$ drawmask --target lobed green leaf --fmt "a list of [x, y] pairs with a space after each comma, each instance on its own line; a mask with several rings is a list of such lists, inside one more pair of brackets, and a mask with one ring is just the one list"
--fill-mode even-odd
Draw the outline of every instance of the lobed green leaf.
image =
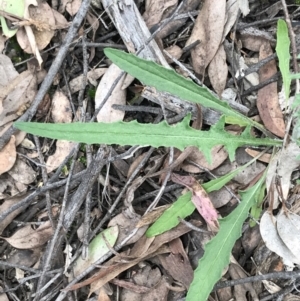
[[101, 144], [137, 145], [158, 147], [162, 146], [167, 147], [175, 146], [181, 150], [190, 145], [196, 146], [202, 151], [209, 162], [211, 162], [211, 149], [216, 145], [224, 145], [228, 152], [231, 160], [233, 160], [236, 148], [245, 145], [257, 146], [262, 145], [268, 146], [281, 145], [281, 141], [266, 138], [262, 139], [254, 138], [250, 135], [250, 128], [248, 128], [239, 136], [232, 135], [224, 130], [224, 118], [221, 118], [219, 122], [208, 131], [201, 131], [193, 129], [189, 125], [191, 116], [187, 116], [183, 121], [173, 126], [168, 125], [165, 121], [158, 124], [141, 124], [134, 121], [130, 122], [102, 123], [80, 123], [58, 124], [52, 124], [17, 122], [13, 124], [17, 128], [32, 134], [55, 139], [74, 141], [90, 144], [100, 143]]

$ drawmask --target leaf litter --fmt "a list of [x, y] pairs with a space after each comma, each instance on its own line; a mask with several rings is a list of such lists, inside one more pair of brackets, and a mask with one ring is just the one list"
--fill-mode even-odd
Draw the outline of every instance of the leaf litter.
[[[19, 0], [17, 13], [4, 8], [1, 14], [2, 33], [7, 36], [0, 58], [0, 140], [9, 132], [6, 146], [0, 150], [0, 229], [3, 248], [0, 263], [1, 270], [9, 271], [4, 258], [15, 265], [15, 284], [31, 273], [31, 268], [44, 274], [35, 286], [33, 279], [25, 291], [17, 288], [19, 299], [26, 300], [30, 297], [37, 301], [48, 293], [48, 300], [62, 300], [75, 289], [81, 299], [95, 294], [98, 300], [113, 300], [119, 287], [121, 300], [178, 300], [186, 296], [188, 300], [207, 300], [214, 284], [221, 278], [236, 281], [241, 278], [268, 273], [278, 260], [289, 269], [296, 271], [299, 263], [299, 217], [296, 212], [298, 196], [297, 189], [299, 146], [288, 138], [284, 148], [280, 149], [281, 140], [274, 140], [270, 132], [281, 138], [286, 138], [290, 110], [288, 101], [280, 109], [278, 91], [294, 89], [294, 84], [289, 78], [289, 38], [282, 46], [279, 42], [283, 34], [287, 37], [286, 23], [279, 22], [277, 36], [275, 18], [284, 18], [278, 1], [274, 6], [256, 1], [211, 1], [147, 1], [136, 4], [128, 1], [118, 5], [101, 1], [105, 10], [95, 2], [69, 47], [67, 58], [56, 75], [49, 72], [51, 64], [59, 57], [61, 43], [65, 40], [69, 27], [84, 7], [84, 1], [61, 1], [60, 6], [53, 2]], [[162, 68], [151, 83], [159, 86], [159, 90], [152, 89], [149, 95], [147, 78], [129, 75], [116, 82], [122, 71], [102, 53], [105, 46], [125, 49], [134, 54], [142, 47], [141, 57], [157, 62], [186, 76], [196, 75], [206, 86], [205, 103], [191, 81], [187, 84], [188, 94], [176, 95], [177, 85], [167, 88], [174, 75], [157, 84], [157, 76], [165, 77]], [[104, 145], [78, 145], [69, 141], [71, 133], [64, 133], [64, 141], [39, 138], [37, 143], [33, 136], [10, 131], [13, 122], [21, 117], [21, 121], [33, 120], [42, 123], [63, 123], [82, 122], [82, 137], [88, 137], [83, 122], [96, 119], [111, 140], [97, 142], [113, 142], [103, 160], [95, 161]], [[276, 280], [277, 290], [272, 289], [272, 283], [263, 279], [265, 288], [253, 284], [237, 285], [227, 293], [227, 299], [246, 300], [249, 291], [253, 301], [266, 290], [271, 294], [281, 293], [287, 284], [281, 280]], [[176, 136], [184, 125], [189, 127], [190, 119], [173, 126], [191, 112], [191, 120], [198, 124], [199, 145], [186, 151], [175, 150], [174, 159], [171, 147], [185, 140]], [[153, 145], [157, 148], [156, 137], [164, 131], [164, 126], [174, 132], [173, 142], [168, 142], [168, 135], [164, 139], [166, 146], [154, 149], [139, 141], [153, 135]], [[138, 134], [134, 131], [126, 138], [126, 127], [136, 121], [142, 124], [157, 124], [157, 130]], [[57, 267], [66, 269], [55, 274], [60, 280], [59, 289], [42, 290], [49, 273]], [[262, 251], [269, 256], [269, 267], [250, 262], [250, 257]], [[115, 145], [111, 122], [120, 122], [119, 132], [125, 141]], [[263, 64], [274, 53], [275, 39], [283, 85], [276, 78], [278, 68], [275, 59]], [[200, 135], [215, 132], [223, 133], [215, 144], [210, 144], [208, 137]], [[268, 140], [280, 148], [273, 152], [261, 146]], [[239, 110], [235, 113], [217, 97], [224, 99], [228, 90], [231, 94], [225, 101]], [[250, 156], [245, 156], [245, 145], [251, 157], [260, 156], [262, 163], [252, 163]], [[192, 280], [195, 266], [200, 258], [200, 263], [194, 274], [194, 279], [203, 279], [201, 286]], [[211, 294], [210, 298], [221, 299], [224, 289]], [[97, 117], [92, 115], [102, 102], [106, 102]], [[156, 39], [149, 42], [150, 33], [157, 31]], [[267, 196], [262, 175], [266, 169]], [[65, 245], [74, 247], [67, 254], [63, 252]], [[102, 235], [110, 229], [116, 230], [112, 236]], [[145, 63], [144, 74], [154, 69]], [[247, 143], [237, 144], [238, 137], [244, 137]], [[42, 87], [47, 80], [51, 82], [45, 92]], [[78, 276], [79, 284], [71, 283], [73, 276]], [[39, 259], [46, 256], [44, 264], [36, 265]], [[218, 123], [220, 112], [228, 115]], [[249, 112], [250, 122], [240, 112]], [[116, 85], [114, 92], [107, 96], [112, 85]], [[37, 93], [43, 93], [44, 103], [36, 99], [41, 99]], [[87, 269], [89, 277], [79, 276]], [[256, 139], [258, 143], [255, 149], [250, 149]], [[89, 285], [89, 293], [80, 287]], [[289, 297], [298, 297], [295, 289]], [[53, 138], [59, 132], [53, 127]], [[38, 214], [41, 210], [45, 213], [41, 219]], [[159, 210], [149, 210], [157, 204]], [[257, 27], [254, 21], [263, 22]], [[265, 18], [271, 23], [264, 25]], [[131, 143], [139, 146], [130, 148]], [[38, 104], [40, 115], [36, 114]], [[263, 249], [263, 243], [270, 249]]]

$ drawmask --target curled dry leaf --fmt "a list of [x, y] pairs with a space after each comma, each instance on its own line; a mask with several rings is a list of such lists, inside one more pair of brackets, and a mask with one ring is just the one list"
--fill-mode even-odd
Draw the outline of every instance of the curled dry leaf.
[[2, 150], [0, 150], [0, 175], [10, 170], [13, 166], [16, 160], [16, 151], [15, 140], [15, 136], [12, 136], [9, 142], [4, 146]]
[[191, 176], [181, 176], [173, 173], [171, 177], [173, 182], [183, 185], [189, 189], [192, 193], [192, 201], [199, 213], [204, 219], [208, 225], [213, 231], [217, 231], [219, 227], [218, 214], [212, 203], [209, 198], [208, 194], [206, 192], [198, 182], [196, 179]]
[[54, 122], [57, 123], [68, 123], [72, 122], [72, 111], [69, 99], [66, 97], [64, 93], [60, 91], [56, 91], [53, 96], [52, 103], [51, 112], [51, 116]]
[[194, 69], [196, 73], [203, 76], [205, 69], [211, 61], [215, 55], [219, 47], [222, 40], [225, 21], [226, 4], [226, 0], [205, 0], [204, 4], [197, 18], [191, 35], [187, 42], [186, 46], [190, 45], [198, 40], [200, 40], [199, 44], [191, 50], [191, 55]]
[[228, 71], [228, 67], [226, 61], [226, 55], [223, 44], [222, 46], [221, 44], [216, 54], [210, 63], [208, 69], [208, 73], [210, 81], [214, 89], [218, 95], [220, 98], [225, 88], [227, 79]]
[[[122, 89], [123, 82], [125, 78], [125, 74], [119, 81], [115, 88], [102, 108], [98, 114], [97, 117], [98, 122], [104, 122], [108, 123], [113, 122], [122, 121], [124, 117], [125, 113], [124, 111], [116, 110], [112, 108], [112, 104], [125, 105], [126, 103], [126, 89]], [[95, 107], [96, 109], [100, 106], [107, 94], [112, 84], [119, 76], [123, 71], [118, 67], [114, 64], [112, 64], [105, 73], [100, 82], [97, 88], [95, 98]]]
[[[285, 126], [282, 112], [280, 108], [277, 90], [277, 82], [273, 82], [262, 88], [258, 91], [257, 100], [257, 107], [261, 118], [266, 128], [273, 133], [278, 136], [283, 138], [285, 134]], [[266, 80], [270, 78], [277, 73], [277, 69], [275, 60], [272, 60], [260, 68], [259, 72], [259, 76], [260, 82], [264, 82]], [[269, 42], [264, 42], [260, 48], [259, 56], [261, 60], [273, 54], [271, 46]]]
[[78, 11], [81, 5], [82, 1], [82, 0], [69, 0], [65, 1], [66, 3], [66, 9], [68, 13], [72, 16], [74, 16]]
[[30, 226], [32, 225], [28, 225], [20, 229], [11, 236], [11, 237], [8, 238], [0, 237], [5, 240], [14, 247], [20, 249], [30, 249], [39, 247], [43, 245], [50, 239], [53, 234], [53, 230], [51, 226], [50, 221], [47, 221], [40, 226], [35, 230]]

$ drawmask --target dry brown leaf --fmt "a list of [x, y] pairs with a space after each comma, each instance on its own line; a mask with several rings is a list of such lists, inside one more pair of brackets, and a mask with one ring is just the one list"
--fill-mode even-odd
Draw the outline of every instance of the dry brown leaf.
[[[124, 111], [116, 110], [112, 108], [112, 104], [125, 105], [126, 103], [126, 89], [122, 89], [123, 82], [125, 78], [125, 74], [118, 83], [108, 99], [98, 114], [97, 117], [98, 122], [104, 122], [108, 123], [113, 122], [122, 121], [124, 117], [125, 113]], [[119, 76], [123, 71], [118, 67], [114, 64], [112, 64], [105, 73], [100, 82], [97, 88], [95, 98], [95, 108], [97, 109], [100, 105], [106, 96], [112, 84]]]
[[[144, 237], [136, 243], [131, 251], [129, 258], [126, 251], [120, 254], [121, 258], [124, 257], [128, 260], [130, 258], [136, 258], [126, 263], [119, 261], [120, 257], [115, 257], [110, 260], [106, 263], [106, 267], [102, 269], [96, 273], [90, 278], [80, 283], [71, 286], [68, 290], [74, 290], [79, 288], [90, 284], [97, 281], [97, 284], [93, 286], [90, 291], [90, 295], [92, 293], [101, 287], [106, 283], [113, 279], [122, 272], [142, 261], [160, 254], [171, 252], [170, 251], [169, 247], [164, 244], [190, 231], [190, 228], [183, 224], [179, 224], [178, 226], [174, 228], [169, 231], [159, 235], [154, 238], [146, 238], [144, 242], [148, 245], [146, 241], [150, 240], [151, 244], [147, 251], [141, 257], [140, 252], [140, 245], [139, 243]], [[199, 226], [200, 223], [197, 221], [192, 222], [195, 226]], [[139, 254], [138, 259], [135, 254]]]
[[225, 47], [221, 44], [216, 54], [210, 63], [208, 69], [208, 73], [211, 84], [218, 96], [221, 97], [222, 94], [225, 88], [227, 79], [228, 71], [228, 67], [226, 61], [226, 54], [224, 48]]
[[167, 255], [168, 254], [163, 254], [158, 256], [161, 263], [164, 268], [168, 273], [170, 275], [176, 280], [183, 284], [186, 289], [188, 289], [193, 279], [193, 270], [189, 261], [189, 259], [183, 247], [181, 240], [178, 237], [169, 243], [171, 251], [171, 253]]
[[16, 153], [15, 136], [12, 136], [9, 142], [4, 146], [2, 150], [0, 150], [0, 175], [10, 170], [14, 164], [16, 160]]
[[[266, 154], [261, 155], [257, 160], [261, 161], [262, 162], [269, 163], [271, 159], [272, 155], [270, 154], [264, 153]], [[257, 151], [253, 149], [246, 148], [245, 150], [250, 156], [255, 157], [257, 156], [262, 152], [258, 151]]]
[[153, 223], [162, 215], [164, 211], [170, 207], [172, 205], [165, 205], [163, 206], [157, 207], [153, 209], [153, 210], [142, 217], [138, 222], [136, 226], [136, 228], [138, 228], [149, 225]]
[[[108, 227], [118, 226], [119, 230], [118, 240], [117, 238], [116, 245], [117, 245], [125, 239], [130, 233], [133, 229], [135, 229], [137, 224], [140, 219], [140, 216], [134, 213], [129, 213], [129, 209], [125, 211], [112, 218], [108, 225]], [[126, 245], [134, 243], [140, 239], [144, 234], [148, 228], [149, 227], [145, 226], [140, 228], [139, 228], [137, 232], [130, 240], [126, 242]]]
[[51, 112], [51, 116], [54, 122], [57, 123], [68, 123], [72, 122], [72, 111], [69, 99], [66, 97], [64, 93], [60, 91], [56, 91], [53, 96], [52, 103]]
[[[3, 231], [13, 220], [17, 215], [21, 213], [24, 209], [25, 208], [21, 207], [15, 210], [2, 220], [0, 224], [0, 235], [1, 235]], [[3, 212], [7, 210], [12, 206], [16, 204], [22, 200], [23, 198], [27, 196], [27, 194], [19, 196], [14, 196], [6, 199], [2, 205], [0, 205], [0, 212]]]
[[[277, 90], [277, 82], [273, 82], [262, 88], [258, 91], [257, 100], [257, 107], [261, 118], [266, 128], [273, 133], [279, 137], [283, 138], [285, 134], [285, 126], [282, 112], [280, 108]], [[277, 73], [277, 69], [275, 60], [272, 60], [260, 68], [259, 73], [260, 83], [270, 78]], [[271, 46], [267, 41], [260, 48], [260, 55], [259, 53], [260, 60], [262, 60], [269, 56], [273, 54]]]
[[0, 114], [0, 126], [1, 126], [20, 117], [26, 110], [30, 105], [34, 98], [36, 94], [37, 86], [36, 76], [29, 71], [24, 71], [16, 77], [9, 83], [1, 89], [0, 94], [0, 104], [2, 99], [3, 110]]
[[21, 265], [29, 267], [31, 267], [38, 261], [40, 257], [42, 252], [42, 248], [40, 247], [41, 248], [25, 249], [19, 249], [17, 250], [7, 258], [7, 262], [12, 264]]
[[146, 2], [146, 6], [145, 11], [143, 15], [143, 17], [148, 28], [151, 29], [153, 25], [158, 25], [159, 23], [163, 18], [164, 13], [168, 10], [172, 10], [173, 9], [177, 6], [178, 0], [147, 0]]
[[[107, 70], [107, 68], [97, 68], [92, 70], [87, 73], [87, 78], [90, 83], [95, 86], [97, 85], [97, 84], [96, 80], [100, 78]], [[75, 93], [81, 90], [84, 77], [85, 76], [81, 75], [73, 79], [69, 82], [69, 86], [71, 94]], [[67, 89], [65, 85], [62, 89], [63, 92], [67, 93], [68, 90]]]
[[191, 50], [191, 55], [192, 59], [193, 67], [196, 73], [203, 76], [205, 69], [211, 61], [215, 55], [219, 47], [222, 40], [224, 26], [225, 22], [226, 2], [225, 0], [205, 0], [204, 4], [197, 18], [191, 35], [186, 44], [186, 46], [190, 45], [200, 39], [200, 44], [199, 44]]
[[223, 35], [222, 40], [223, 42], [227, 35], [230, 31], [232, 27], [235, 23], [237, 19], [239, 10], [239, 4], [237, 0], [228, 0], [226, 4], [226, 20], [223, 33]]
[[67, 0], [66, 3], [66, 9], [69, 14], [73, 17], [78, 11], [81, 5], [82, 1], [83, 0]]
[[53, 234], [53, 229], [52, 229], [50, 221], [47, 221], [36, 229], [37, 230], [32, 229], [31, 225], [27, 225], [20, 229], [11, 236], [11, 237], [8, 238], [0, 237], [5, 240], [14, 247], [20, 249], [30, 249], [42, 246], [50, 239]]
[[110, 297], [109, 297], [104, 288], [101, 288], [99, 292], [97, 301], [111, 301]]
[[[182, 47], [181, 49], [180, 47], [176, 45], [172, 45], [172, 46], [165, 48], [165, 51], [167, 51], [169, 55], [170, 54], [172, 58], [179, 60], [183, 53]], [[173, 60], [166, 55], [165, 56], [166, 59], [169, 64], [173, 63]]]
[[33, 182], [36, 178], [36, 172], [30, 167], [32, 166], [27, 165], [23, 159], [19, 157], [18, 157], [14, 165], [8, 172], [11, 177], [17, 182], [27, 185]]
[[260, 30], [256, 28], [250, 27], [249, 27], [240, 31], [238, 35], [237, 34], [238, 39], [240, 39], [243, 47], [248, 49], [252, 51], [259, 52], [261, 47], [264, 43], [271, 42], [273, 38], [272, 35], [265, 31]]
[[[188, 159], [209, 170], [213, 170], [219, 166], [225, 161], [228, 156], [228, 154], [226, 150], [225, 150], [223, 146], [219, 145], [212, 148], [211, 153], [213, 160], [212, 159], [212, 164], [209, 164], [206, 158], [203, 154], [202, 152], [195, 148], [193, 152], [189, 155]], [[187, 172], [192, 173], [200, 173], [204, 172], [204, 170], [197, 167], [196, 166], [186, 162], [184, 162], [182, 166], [182, 169]]]
[[76, 143], [68, 141], [62, 140], [58, 140], [56, 143], [56, 149], [54, 154], [48, 157], [46, 164], [47, 172], [48, 173], [49, 173], [54, 170], [62, 163], [65, 158], [70, 152], [74, 147], [76, 144]]

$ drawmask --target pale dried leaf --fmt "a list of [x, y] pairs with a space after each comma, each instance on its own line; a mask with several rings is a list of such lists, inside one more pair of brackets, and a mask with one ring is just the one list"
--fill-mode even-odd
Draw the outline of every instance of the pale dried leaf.
[[[95, 86], [97, 85], [97, 84], [96, 80], [100, 78], [107, 70], [107, 68], [98, 68], [92, 70], [87, 73], [87, 78], [90, 83]], [[71, 94], [75, 93], [81, 90], [83, 88], [82, 87], [84, 76], [82, 75], [79, 76], [73, 79], [69, 82], [69, 86]], [[65, 85], [62, 89], [62, 90], [65, 94], [68, 91], [66, 86]]]
[[165, 12], [166, 11], [171, 9], [177, 6], [178, 0], [147, 0], [146, 2], [146, 6], [145, 11], [143, 15], [143, 17], [148, 28], [151, 29], [153, 25], [158, 25], [159, 23], [162, 19]]
[[24, 71], [16, 77], [0, 91], [0, 100], [2, 96], [3, 98], [2, 102], [3, 110], [0, 114], [0, 126], [1, 126], [20, 117], [27, 109], [30, 105], [34, 98], [36, 94], [37, 85], [36, 76], [29, 71]]
[[[120, 79], [118, 83], [108, 99], [98, 114], [97, 117], [98, 122], [104, 122], [108, 123], [113, 122], [122, 121], [124, 117], [125, 113], [124, 111], [116, 110], [111, 107], [115, 104], [122, 105], [126, 105], [126, 90], [121, 88], [125, 77], [124, 75], [121, 80]], [[95, 98], [95, 108], [97, 109], [103, 101], [107, 94], [112, 84], [119, 76], [123, 71], [113, 63], [108, 69], [102, 78], [97, 88]]]
[[228, 71], [228, 67], [226, 61], [226, 54], [224, 48], [225, 47], [221, 44], [216, 54], [210, 63], [208, 69], [208, 73], [211, 84], [218, 96], [221, 97], [222, 94], [225, 88], [227, 79]]
[[[294, 142], [290, 142], [287, 147], [279, 151], [272, 159], [269, 165], [266, 178], [266, 184], [268, 193], [270, 193], [270, 186], [273, 180], [275, 174], [277, 174], [280, 180], [280, 183], [284, 199], [287, 199], [289, 192], [291, 184], [291, 178], [292, 172], [300, 165], [300, 160], [297, 159], [300, 153], [300, 149], [298, 145]], [[279, 204], [278, 193], [276, 188], [274, 191], [274, 201], [273, 208], [276, 209]]]
[[244, 16], [248, 15], [250, 11], [249, 6], [249, 1], [247, 0], [238, 0], [239, 4], [239, 7], [243, 15]]
[[280, 213], [276, 216], [277, 220], [277, 229], [278, 233], [282, 240], [290, 251], [293, 253], [296, 258], [300, 261], [300, 219], [299, 215], [293, 214], [294, 213], [285, 212], [281, 209]]
[[260, 221], [260, 230], [262, 238], [268, 248], [283, 258], [283, 263], [290, 267], [293, 267], [294, 263], [299, 264], [300, 264], [300, 259], [296, 258], [293, 254], [286, 246], [278, 234], [276, 225], [277, 221], [276, 218], [267, 211], [263, 214], [263, 215]]
[[57, 123], [68, 123], [72, 122], [72, 111], [69, 99], [66, 97], [64, 93], [60, 91], [56, 91], [53, 96], [52, 103], [51, 112], [51, 116], [54, 122]]
[[8, 171], [12, 168], [15, 163], [16, 159], [16, 151], [15, 140], [15, 136], [12, 136], [9, 142], [4, 146], [2, 150], [0, 150], [0, 175]]
[[66, 8], [67, 12], [72, 16], [74, 16], [78, 11], [81, 5], [82, 1], [83, 0], [74, 0], [70, 1], [67, 1]]
[[20, 229], [11, 236], [11, 237], [8, 238], [0, 237], [5, 240], [11, 245], [16, 248], [21, 249], [30, 249], [42, 246], [50, 239], [53, 234], [53, 230], [51, 226], [50, 221], [47, 221], [36, 229], [37, 230], [32, 229], [31, 225], [27, 225]]
[[191, 50], [191, 55], [194, 69], [197, 74], [204, 75], [205, 69], [211, 61], [215, 55], [219, 47], [222, 40], [224, 26], [225, 22], [226, 2], [225, 0], [205, 0], [204, 4], [197, 18], [191, 35], [186, 44], [187, 46], [193, 43], [198, 40], [200, 40], [200, 44], [199, 44]]
[[70, 152], [74, 147], [76, 144], [76, 143], [68, 141], [62, 140], [58, 140], [56, 143], [56, 149], [54, 154], [48, 157], [46, 164], [47, 172], [48, 173], [49, 173], [54, 170], [62, 163], [65, 158]]
[[58, 28], [65, 28], [69, 27], [70, 24], [62, 14], [57, 11], [53, 9], [52, 8], [52, 12], [55, 19], [55, 27]]
[[[273, 133], [278, 136], [283, 138], [285, 134], [285, 126], [282, 112], [280, 108], [277, 90], [277, 82], [273, 82], [262, 88], [258, 91], [257, 100], [257, 107], [261, 118], [266, 128]], [[260, 84], [261, 83], [270, 78], [277, 73], [277, 69], [275, 60], [272, 60], [260, 68], [259, 73]], [[267, 41], [261, 47], [259, 56], [260, 60], [262, 60], [273, 54], [271, 46]]]
[[32, 167], [26, 164], [24, 160], [19, 157], [18, 157], [14, 165], [8, 172], [11, 177], [17, 182], [27, 185], [33, 182], [36, 178], [36, 173], [32, 168]]
[[227, 17], [224, 28], [222, 40], [223, 42], [227, 35], [230, 31], [232, 27], [235, 23], [237, 19], [239, 10], [239, 4], [238, 0], [228, 0], [226, 4], [226, 17]]
[[[212, 160], [212, 164], [208, 163], [206, 158], [202, 152], [197, 149], [196, 149], [189, 155], [188, 159], [209, 170], [213, 170], [214, 169], [221, 165], [226, 159], [228, 155], [227, 151], [225, 150], [223, 146], [219, 145], [212, 148], [211, 153], [213, 159]], [[184, 161], [181, 168], [185, 171], [191, 173], [200, 173], [205, 171], [201, 169], [200, 169], [196, 166], [192, 164], [185, 162]]]

